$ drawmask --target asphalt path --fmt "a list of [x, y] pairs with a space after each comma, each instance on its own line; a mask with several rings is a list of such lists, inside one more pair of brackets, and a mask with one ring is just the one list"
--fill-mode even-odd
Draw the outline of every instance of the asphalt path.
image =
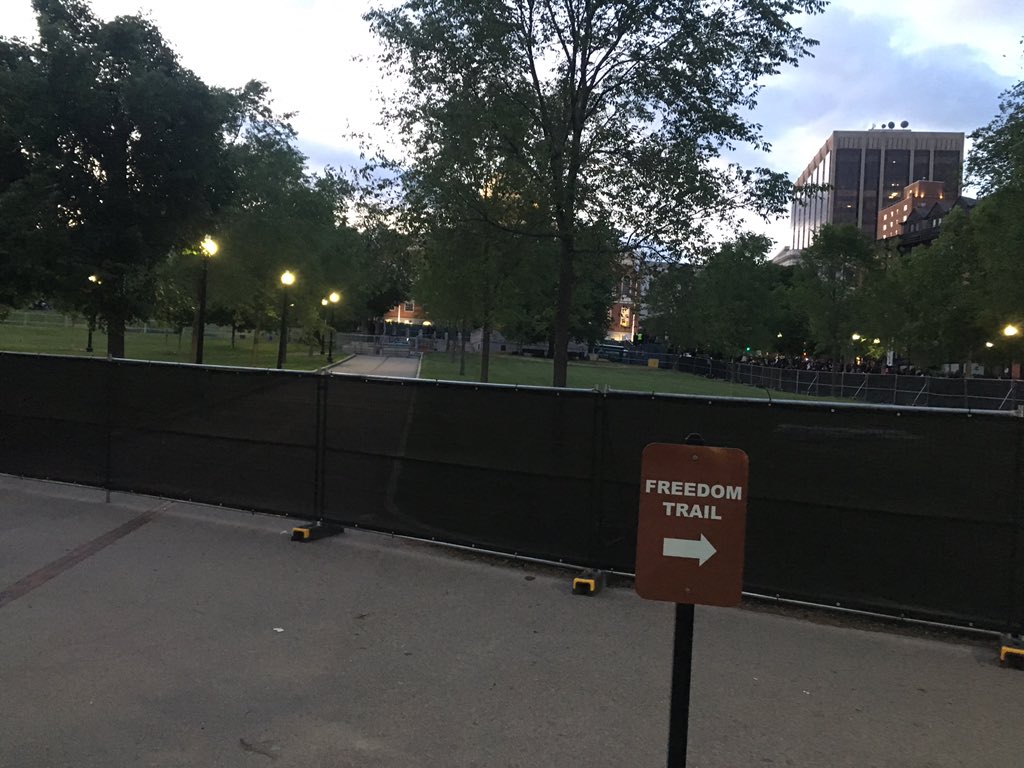
[[[616, 768], [665, 765], [673, 607], [641, 600], [628, 588], [611, 588], [594, 598], [572, 597], [565, 572], [486, 559], [358, 531], [311, 543], [290, 543], [287, 520], [117, 493], [105, 504], [103, 491], [0, 476], [0, 766], [27, 768], [135, 766], [315, 767], [440, 766], [576, 766]], [[771, 766], [944, 768], [1021, 765], [1021, 747], [1015, 718], [1024, 706], [1023, 673], [999, 667], [994, 644], [861, 629], [751, 610], [697, 608], [689, 755], [690, 768]]]
[[331, 373], [404, 378], [418, 378], [421, 358], [417, 356], [411, 356], [367, 355], [357, 354], [330, 369]]

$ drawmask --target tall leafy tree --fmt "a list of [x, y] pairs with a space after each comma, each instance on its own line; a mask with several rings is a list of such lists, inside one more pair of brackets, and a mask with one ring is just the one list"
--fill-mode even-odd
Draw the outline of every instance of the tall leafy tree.
[[704, 347], [735, 356], [747, 350], [770, 349], [774, 335], [769, 330], [772, 311], [773, 270], [779, 269], [767, 262], [767, 254], [772, 241], [763, 235], [745, 234], [733, 241], [723, 244], [707, 261], [699, 273], [697, 287], [697, 325], [699, 337]]
[[197, 240], [230, 192], [230, 176], [225, 165], [223, 127], [232, 108], [229, 95], [211, 89], [185, 67], [152, 23], [141, 17], [120, 17], [105, 23], [95, 18], [83, 0], [34, 0], [40, 39], [32, 44], [6, 39], [0, 42], [0, 111], [4, 116], [0, 152], [21, 158], [0, 183], [0, 219], [13, 218], [15, 224], [0, 232], [2, 259], [17, 273], [63, 296], [68, 304], [80, 299], [88, 274], [98, 274], [103, 279], [90, 299], [97, 302], [101, 319], [108, 329], [108, 354], [123, 357], [125, 323], [150, 314], [155, 296], [154, 271], [172, 248]]
[[998, 115], [987, 125], [977, 129], [971, 136], [974, 142], [968, 161], [968, 174], [971, 181], [977, 184], [983, 195], [1006, 189], [1024, 190], [1024, 79], [1001, 94]]
[[406, 0], [394, 8], [374, 10], [365, 17], [384, 45], [383, 63], [408, 85], [387, 111], [414, 163], [434, 156], [447, 145], [448, 135], [436, 113], [462, 114], [486, 130], [488, 152], [531, 183], [549, 235], [558, 243], [554, 381], [555, 386], [565, 386], [573, 293], [579, 275], [581, 230], [592, 222], [606, 222], [625, 234], [624, 246], [677, 247], [703, 235], [710, 220], [728, 216], [738, 205], [753, 203], [766, 210], [783, 212], [790, 186], [783, 177], [761, 168], [745, 171], [718, 163], [723, 148], [743, 143], [765, 148], [758, 125], [748, 119], [762, 78], [806, 55], [814, 43], [791, 23], [794, 14], [820, 12], [824, 0], [728, 0], [712, 5], [696, 0]]
[[646, 298], [649, 316], [645, 322], [645, 329], [648, 334], [667, 340], [671, 346], [679, 350], [698, 348], [701, 344], [697, 321], [698, 310], [697, 301], [698, 291], [697, 287], [698, 277], [696, 264], [679, 262], [667, 266], [652, 277]]
[[847, 347], [847, 341], [863, 320], [860, 289], [868, 272], [876, 267], [874, 242], [854, 225], [824, 225], [816, 234], [814, 243], [803, 251], [794, 282], [794, 288], [807, 314], [811, 333], [818, 343], [818, 351], [825, 352], [837, 360], [843, 357]]
[[944, 363], [969, 361], [982, 351], [984, 341], [993, 334], [986, 334], [979, 317], [985, 280], [973, 223], [962, 210], [954, 210], [944, 219], [942, 236], [929, 248], [916, 250], [906, 258], [904, 279], [905, 301], [908, 308], [909, 321], [904, 336], [917, 361], [927, 366]]

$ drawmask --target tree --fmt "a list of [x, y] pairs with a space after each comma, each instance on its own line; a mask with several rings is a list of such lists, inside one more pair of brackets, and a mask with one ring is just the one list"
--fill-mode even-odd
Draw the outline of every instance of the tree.
[[723, 244], [704, 264], [698, 275], [696, 296], [697, 332], [701, 347], [734, 356], [746, 351], [769, 349], [775, 337], [769, 326], [772, 310], [771, 301], [775, 266], [767, 263], [767, 255], [772, 240], [762, 235], [744, 234], [734, 241]]
[[677, 349], [697, 349], [701, 344], [697, 324], [697, 269], [694, 264], [681, 262], [668, 265], [652, 278], [647, 295], [648, 317], [645, 323], [646, 332], [657, 337], [666, 339]]
[[766, 261], [772, 240], [763, 236], [745, 232], [735, 240], [724, 243], [696, 264], [675, 264], [658, 274], [652, 281], [648, 302], [652, 315], [645, 325], [648, 332], [667, 337], [676, 348], [691, 348], [732, 356], [753, 350], [789, 349], [795, 343], [798, 349], [802, 344], [803, 329], [792, 313], [785, 283], [788, 278], [786, 271]]
[[1024, 79], [1000, 95], [1000, 113], [989, 124], [978, 129], [970, 136], [974, 142], [968, 161], [968, 177], [979, 187], [982, 195], [1006, 189], [1024, 190]]
[[858, 290], [866, 278], [867, 273], [875, 267], [875, 253], [873, 241], [856, 226], [826, 224], [817, 233], [811, 246], [803, 251], [794, 282], [794, 288], [807, 315], [811, 333], [823, 350], [837, 361], [844, 356], [846, 342], [864, 319]]
[[[235, 176], [235, 193], [230, 204], [219, 212], [214, 231], [221, 248], [209, 269], [211, 318], [227, 319], [234, 328], [268, 329], [280, 320], [280, 275], [287, 267], [299, 276], [291, 292], [297, 308], [289, 317], [305, 324], [310, 335], [322, 333], [323, 316], [320, 300], [331, 291], [340, 291], [346, 299], [334, 312], [336, 323], [354, 311], [352, 305], [356, 252], [360, 246], [357, 233], [348, 226], [344, 214], [353, 186], [329, 167], [320, 174], [307, 173], [306, 158], [296, 146], [297, 135], [287, 116], [274, 113], [266, 85], [253, 81], [234, 93], [240, 107], [229, 123], [228, 159]], [[184, 256], [197, 272], [201, 256], [195, 248]]]
[[985, 280], [972, 220], [961, 210], [954, 210], [944, 218], [942, 235], [928, 249], [917, 249], [906, 258], [904, 282], [909, 321], [905, 336], [917, 360], [926, 366], [944, 363], [970, 361], [983, 349], [984, 341], [993, 334], [986, 334], [979, 321]]
[[747, 111], [755, 104], [759, 79], [799, 60], [814, 43], [789, 22], [793, 13], [821, 11], [823, 0], [726, 0], [711, 7], [697, 0], [513, 0], [407, 0], [391, 10], [372, 10], [366, 18], [384, 46], [382, 61], [387, 69], [406, 78], [406, 90], [393, 102], [386, 118], [399, 129], [413, 163], [436, 156], [449, 141], [439, 109], [486, 128], [487, 150], [529, 182], [545, 220], [546, 234], [558, 243], [554, 385], [565, 386], [573, 293], [579, 275], [580, 231], [592, 222], [607, 223], [624, 234], [623, 247], [675, 248], [703, 235], [712, 219], [727, 217], [740, 205], [754, 203], [765, 211], [783, 212], [791, 188], [785, 178], [761, 168], [745, 171], [717, 163], [723, 149], [742, 142], [767, 149]]
[[231, 97], [211, 89], [184, 67], [152, 23], [140, 17], [120, 17], [105, 23], [96, 19], [82, 0], [34, 0], [40, 35], [38, 43], [0, 41], [0, 110], [5, 117], [0, 149], [10, 157], [15, 147], [23, 160], [0, 183], [0, 220], [13, 213], [15, 224], [2, 233], [4, 258], [32, 285], [46, 285], [70, 304], [79, 299], [88, 274], [103, 278], [95, 293], [101, 319], [108, 329], [108, 353], [117, 358], [124, 355], [124, 324], [151, 313], [155, 295], [154, 271], [172, 248], [198, 241], [216, 210], [230, 195], [230, 175], [224, 163], [223, 127], [231, 109]]

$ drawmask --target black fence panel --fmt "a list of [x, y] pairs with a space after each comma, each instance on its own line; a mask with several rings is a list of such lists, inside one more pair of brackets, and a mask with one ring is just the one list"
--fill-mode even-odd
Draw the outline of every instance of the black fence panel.
[[[783, 597], [998, 629], [1024, 629], [1024, 520], [1021, 500], [1023, 420], [1005, 414], [844, 405], [487, 386], [5, 354], [0, 354], [0, 471], [295, 515], [546, 559], [633, 571], [641, 453], [650, 442], [679, 442], [698, 431], [709, 444], [741, 448], [750, 455], [751, 476], [746, 561], [746, 589]], [[677, 366], [817, 394], [857, 390], [904, 401], [957, 396], [955, 392], [929, 390], [935, 379], [779, 370], [685, 358]]]
[[745, 584], [749, 590], [793, 598], [990, 626], [1003, 626], [1015, 611], [1011, 586], [1020, 503], [1017, 495], [1019, 422], [992, 417], [787, 404], [763, 405], [751, 402], [686, 398], [609, 396], [601, 554], [612, 567], [632, 571], [641, 451], [650, 442], [681, 442], [689, 432], [699, 432], [709, 444], [742, 448], [750, 455], [751, 476]]
[[325, 472], [325, 512], [327, 519], [397, 533], [468, 544], [554, 560], [589, 561], [595, 527], [592, 510], [596, 506], [592, 449], [595, 441], [596, 402], [592, 393], [448, 384], [335, 376], [328, 382]]
[[316, 515], [317, 390], [322, 377], [302, 373], [118, 362], [110, 363], [113, 399], [110, 482], [111, 489], [155, 494], [294, 515]]
[[107, 423], [110, 400], [108, 375], [110, 368], [102, 361], [93, 359], [0, 353], [0, 470], [11, 474], [103, 486], [107, 481]]

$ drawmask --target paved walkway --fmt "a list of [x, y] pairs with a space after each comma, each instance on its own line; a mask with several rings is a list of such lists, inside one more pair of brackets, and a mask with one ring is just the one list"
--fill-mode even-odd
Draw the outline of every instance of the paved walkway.
[[421, 358], [419, 356], [356, 355], [330, 369], [332, 373], [404, 378], [418, 378]]
[[[0, 477], [0, 765], [21, 768], [140, 766], [416, 768], [422, 766], [639, 768], [664, 766], [673, 607], [639, 600], [629, 588], [611, 588], [594, 599], [570, 596], [567, 575], [548, 569], [514, 566], [358, 531], [310, 544], [291, 543], [285, 519], [117, 494], [108, 505], [101, 491]], [[1024, 709], [1024, 675], [998, 666], [992, 647], [825, 625], [753, 609], [697, 609], [689, 768], [756, 768], [760, 766], [946, 768], [1022, 765], [1018, 717]]]

